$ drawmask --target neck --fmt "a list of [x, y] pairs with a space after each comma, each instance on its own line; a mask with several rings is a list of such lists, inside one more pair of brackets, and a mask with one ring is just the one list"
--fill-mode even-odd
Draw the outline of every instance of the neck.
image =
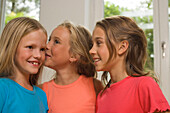
[[118, 64], [109, 71], [111, 77], [111, 81], [114, 83], [118, 82], [122, 80], [128, 76], [127, 71], [126, 73], [126, 68], [124, 62], [120, 62], [122, 63], [116, 63]]
[[12, 79], [20, 85], [25, 88], [32, 91], [33, 89], [32, 85], [30, 84], [29, 79], [30, 75], [25, 75], [21, 73], [18, 72], [17, 71]]
[[55, 83], [59, 85], [66, 85], [70, 84], [74, 82], [78, 79], [80, 75], [76, 72], [76, 70], [65, 69], [63, 70], [58, 70], [56, 71], [57, 75], [56, 73]]

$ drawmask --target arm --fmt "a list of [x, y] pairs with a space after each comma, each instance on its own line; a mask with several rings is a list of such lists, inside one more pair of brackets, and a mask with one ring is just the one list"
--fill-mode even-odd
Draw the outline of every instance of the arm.
[[95, 88], [96, 96], [98, 95], [101, 90], [103, 90], [104, 87], [101, 81], [95, 78], [93, 78], [94, 88]]

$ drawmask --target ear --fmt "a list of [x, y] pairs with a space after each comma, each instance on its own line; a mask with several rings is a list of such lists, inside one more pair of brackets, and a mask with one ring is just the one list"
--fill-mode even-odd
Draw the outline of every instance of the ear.
[[71, 56], [69, 60], [71, 63], [78, 61], [77, 60], [77, 58], [72, 55]]
[[123, 55], [121, 54], [125, 53], [129, 46], [129, 42], [126, 40], [124, 40], [120, 42], [119, 45], [118, 51], [118, 55]]

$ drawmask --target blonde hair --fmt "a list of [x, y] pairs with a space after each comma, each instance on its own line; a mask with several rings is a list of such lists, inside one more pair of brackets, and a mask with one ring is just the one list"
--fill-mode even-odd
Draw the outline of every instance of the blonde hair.
[[[43, 26], [37, 21], [37, 20], [26, 17], [18, 17], [8, 22], [3, 31], [0, 38], [0, 77], [8, 77], [12, 76], [15, 72], [14, 67], [16, 66], [15, 64], [15, 60], [14, 60], [17, 48], [22, 38], [23, 37], [31, 32], [41, 29], [46, 35], [47, 37], [47, 33]], [[38, 78], [39, 72], [38, 74], [30, 76], [30, 83], [34, 85], [36, 84]]]
[[78, 61], [76, 63], [77, 69], [77, 73], [81, 75], [84, 75], [88, 77], [94, 77], [95, 73], [96, 75], [95, 67], [92, 61], [92, 58], [89, 52], [89, 51], [92, 47], [92, 37], [90, 32], [84, 27], [80, 25], [76, 26], [72, 23], [69, 21], [65, 21], [65, 22], [59, 25], [60, 26], [66, 27], [69, 30], [70, 34], [70, 52], [72, 52], [76, 57], [78, 54], [79, 58]]

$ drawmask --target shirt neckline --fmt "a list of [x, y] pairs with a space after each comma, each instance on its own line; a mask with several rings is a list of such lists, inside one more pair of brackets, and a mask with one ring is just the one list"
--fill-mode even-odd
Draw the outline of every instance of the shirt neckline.
[[52, 83], [55, 87], [60, 88], [66, 88], [71, 87], [75, 85], [80, 81], [81, 81], [81, 80], [83, 77], [83, 75], [80, 75], [78, 79], [72, 83], [67, 85], [59, 85], [54, 82], [54, 78], [52, 81]]

